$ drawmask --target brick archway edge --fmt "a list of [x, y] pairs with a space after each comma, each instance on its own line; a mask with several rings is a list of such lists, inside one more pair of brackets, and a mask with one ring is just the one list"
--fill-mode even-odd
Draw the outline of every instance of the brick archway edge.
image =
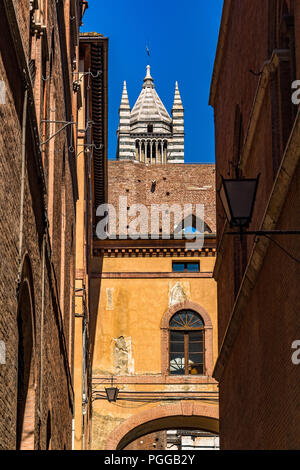
[[209, 315], [204, 308], [197, 304], [193, 302], [187, 301], [184, 302], [176, 304], [167, 310], [163, 316], [161, 326], [162, 329], [168, 329], [170, 320], [173, 315], [180, 310], [192, 310], [199, 314], [202, 318], [204, 322], [206, 330], [207, 329], [212, 328], [212, 323]]
[[[198, 418], [199, 420], [203, 419], [211, 423], [211, 431], [215, 431], [216, 421], [217, 423], [219, 418], [218, 405], [201, 404], [194, 402], [180, 401], [171, 405], [163, 405], [152, 408], [131, 417], [116, 428], [110, 435], [106, 443], [106, 450], [117, 450], [120, 443], [126, 436], [140, 426], [163, 418], [182, 417]], [[133, 438], [128, 440], [127, 445], [135, 439], [135, 435]], [[152, 433], [153, 429], [150, 430]]]

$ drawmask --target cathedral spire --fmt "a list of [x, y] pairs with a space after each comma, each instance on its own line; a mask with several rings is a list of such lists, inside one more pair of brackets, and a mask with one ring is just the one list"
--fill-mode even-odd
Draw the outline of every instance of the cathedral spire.
[[125, 80], [124, 82], [122, 95], [120, 109], [129, 109], [130, 111], [130, 108], [128, 96], [126, 82]]
[[175, 91], [174, 102], [172, 110], [179, 109], [183, 109], [182, 101], [181, 98], [178, 86], [178, 82], [176, 80], [175, 87]]
[[130, 138], [130, 122], [131, 110], [129, 102], [126, 84], [126, 81], [124, 81], [121, 102], [119, 110], [119, 121], [118, 138], [118, 142], [117, 155], [119, 159], [125, 158], [129, 155], [130, 158], [134, 159], [134, 151], [135, 153], [134, 145], [132, 141], [128, 147], [128, 142]]
[[177, 80], [175, 86], [175, 91], [174, 102], [172, 110], [172, 123], [173, 139], [172, 143], [170, 147], [170, 152], [169, 161], [172, 163], [183, 163], [184, 161], [184, 110], [181, 98]]

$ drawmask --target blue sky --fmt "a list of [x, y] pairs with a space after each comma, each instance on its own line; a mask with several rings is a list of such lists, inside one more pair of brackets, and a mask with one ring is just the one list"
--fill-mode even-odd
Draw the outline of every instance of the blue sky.
[[172, 106], [176, 79], [178, 81], [185, 112], [185, 162], [214, 162], [214, 135], [213, 110], [208, 104], [210, 86], [222, 9], [223, 0], [185, 0], [153, 0], [149, 1], [137, 0], [89, 0], [89, 8], [85, 15], [82, 31], [96, 31], [109, 37], [109, 123], [108, 127], [109, 137], [108, 157], [115, 159], [117, 142], [116, 135], [118, 124], [118, 113], [124, 80], [126, 80], [131, 109], [141, 90], [147, 63], [146, 45], [149, 44], [151, 72], [158, 94], [170, 114]]

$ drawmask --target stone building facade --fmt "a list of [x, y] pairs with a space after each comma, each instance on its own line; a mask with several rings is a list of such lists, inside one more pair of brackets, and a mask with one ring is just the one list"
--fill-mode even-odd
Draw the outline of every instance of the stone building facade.
[[148, 65], [146, 74], [141, 92], [132, 110], [131, 111], [127, 92], [126, 81], [124, 85], [119, 113], [120, 119], [117, 135], [118, 135], [117, 160], [129, 160], [151, 164], [184, 163], [184, 111], [177, 81], [175, 85], [174, 103], [172, 109], [172, 118], [171, 118], [156, 91], [153, 79], [150, 72], [150, 66]]
[[[217, 197], [217, 240], [218, 250], [214, 276], [218, 283], [219, 353], [214, 376], [220, 383], [220, 436], [222, 449], [300, 449], [300, 411], [299, 366], [292, 359], [294, 343], [300, 338], [299, 307], [300, 302], [299, 289], [300, 270], [299, 265], [300, 235], [245, 236], [241, 238], [226, 235], [229, 229], [220, 199]], [[216, 134], [216, 173], [217, 191], [221, 185], [221, 178], [235, 177], [236, 169], [243, 177], [254, 178], [260, 173], [260, 181], [250, 230], [300, 230], [300, 212], [300, 132], [299, 105], [291, 96], [295, 91], [294, 81], [300, 78], [300, 2], [290, 0], [243, 0], [235, 1], [225, 0], [211, 89], [210, 104], [214, 107]]]
[[1, 350], [0, 373], [0, 449], [72, 449], [73, 385], [73, 328], [75, 265], [75, 214], [78, 191], [76, 169], [76, 125], [77, 109], [80, 103], [77, 91], [73, 86], [74, 76], [78, 71], [78, 52], [79, 28], [87, 3], [73, 0], [62, 1], [50, 0], [0, 0], [0, 79], [3, 83], [0, 110], [0, 274], [0, 334]]
[[[218, 432], [218, 396], [217, 383], [212, 377], [213, 364], [217, 354], [216, 287], [212, 274], [215, 261], [215, 165], [148, 164], [131, 161], [109, 161], [106, 169], [107, 129], [105, 123], [97, 143], [94, 135], [78, 134], [78, 160], [79, 198], [77, 208], [76, 241], [75, 374], [75, 449], [161, 449], [166, 447], [166, 434], [160, 430], [176, 426]], [[190, 204], [192, 213], [201, 202], [205, 207], [205, 243], [201, 249], [186, 249], [185, 239], [163, 239], [159, 229], [155, 240], [132, 240], [122, 236], [118, 228], [115, 239], [97, 239], [97, 227], [100, 219], [97, 215], [98, 205], [102, 202], [118, 208], [120, 196], [127, 198], [128, 207], [139, 203], [149, 210], [152, 204], [173, 205], [178, 202]], [[205, 357], [201, 374], [186, 371], [185, 376], [170, 374], [169, 324], [172, 317], [181, 310], [191, 311], [205, 322], [201, 328], [205, 337]], [[90, 69], [96, 77], [97, 68], [91, 68], [92, 48], [96, 45], [103, 50], [102, 79], [96, 78], [89, 85], [88, 95], [85, 80], [81, 81], [83, 104], [79, 114], [79, 128], [84, 129], [92, 115], [95, 124], [107, 121], [107, 39], [95, 33], [85, 33], [80, 40], [80, 73], [83, 77]], [[117, 404], [107, 402], [105, 390], [112, 382], [120, 389]], [[93, 168], [102, 168], [102, 175], [107, 175], [108, 186], [102, 194], [98, 193], [99, 179]], [[174, 272], [173, 262], [190, 263], [198, 272]], [[96, 161], [91, 143], [98, 148], [102, 145], [102, 153]], [[193, 217], [189, 224], [196, 223]]]
[[[187, 248], [185, 239], [164, 239], [161, 233], [154, 239], [141, 239], [135, 240], [117, 235], [115, 239], [94, 240], [90, 293], [92, 303], [97, 312], [92, 373], [93, 408], [92, 413], [92, 449], [126, 449], [141, 448], [154, 451], [153, 445], [162, 446], [164, 435], [158, 434], [160, 430], [192, 428], [218, 433], [218, 393], [217, 382], [211, 377], [217, 353], [217, 329], [216, 284], [212, 276], [215, 263], [215, 222], [213, 216], [215, 193], [214, 165], [150, 165], [146, 167], [144, 163], [124, 162], [108, 162], [108, 201], [114, 206], [118, 206], [119, 196], [129, 196], [128, 207], [137, 202], [149, 207], [153, 203], [175, 203], [189, 201], [208, 204], [207, 231], [202, 248]], [[193, 368], [191, 360], [188, 367], [183, 367], [189, 360], [180, 352], [178, 362], [171, 346], [171, 322], [175, 315], [190, 315], [201, 320], [205, 344], [202, 368]], [[112, 404], [107, 401], [105, 389], [111, 386], [111, 381], [119, 390], [117, 402]], [[156, 192], [150, 192], [154, 175], [157, 179]], [[186, 324], [187, 334], [193, 333]], [[180, 273], [176, 270], [180, 264]]]
[[[96, 321], [91, 369], [92, 383], [92, 420], [91, 449], [137, 449], [158, 450], [166, 446], [166, 429], [200, 429], [218, 434], [218, 389], [212, 373], [217, 353], [217, 329], [216, 284], [212, 276], [215, 263], [215, 165], [195, 165], [183, 164], [183, 110], [177, 84], [173, 117], [179, 112], [181, 147], [180, 158], [165, 158], [156, 139], [167, 138], [170, 151], [173, 141], [171, 120], [156, 94], [148, 66], [143, 90], [134, 108], [130, 111], [125, 85], [120, 110], [120, 125], [118, 133], [118, 159], [108, 162], [108, 203], [101, 212], [97, 211], [95, 234], [91, 264], [89, 295], [92, 314]], [[197, 232], [198, 205], [204, 205], [203, 223], [204, 243], [200, 246], [187, 244], [186, 231], [181, 238], [174, 235], [186, 229]], [[138, 238], [131, 238], [128, 231], [135, 218], [132, 212], [133, 207], [140, 209]], [[180, 222], [172, 216], [174, 205], [189, 205], [187, 218], [182, 211]], [[151, 210], [156, 204], [162, 211], [157, 227], [150, 224]], [[116, 402], [108, 402], [106, 391], [111, 385], [119, 390]], [[148, 147], [137, 145], [136, 138], [149, 138], [150, 133], [154, 143]], [[163, 223], [169, 219], [171, 223], [167, 229]], [[104, 232], [98, 231], [99, 225], [106, 228]], [[192, 338], [198, 341], [194, 345]], [[176, 127], [173, 121], [173, 132]]]

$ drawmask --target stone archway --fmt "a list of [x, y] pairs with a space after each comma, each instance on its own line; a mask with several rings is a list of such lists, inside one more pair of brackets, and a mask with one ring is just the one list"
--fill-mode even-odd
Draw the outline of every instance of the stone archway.
[[136, 439], [144, 435], [154, 432], [163, 430], [181, 428], [203, 430], [217, 434], [219, 431], [219, 414], [217, 405], [183, 401], [179, 401], [171, 405], [163, 405], [151, 408], [128, 419], [114, 430], [110, 435], [106, 444], [106, 450], [121, 450]]

